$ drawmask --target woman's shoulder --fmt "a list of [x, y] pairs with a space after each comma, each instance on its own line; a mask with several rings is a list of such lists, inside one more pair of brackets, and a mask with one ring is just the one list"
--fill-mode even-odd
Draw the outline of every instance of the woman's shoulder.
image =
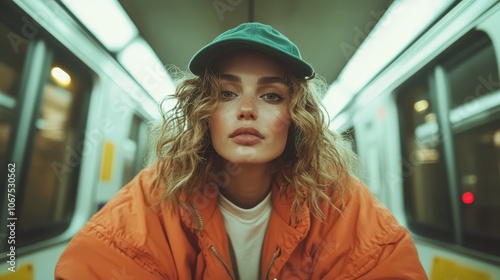
[[391, 271], [393, 264], [397, 263], [401, 267], [420, 275], [421, 271], [416, 251], [408, 231], [396, 220], [388, 208], [379, 201], [359, 178], [352, 178], [343, 186], [344, 191], [341, 196], [342, 203], [340, 203], [340, 195], [334, 191], [335, 206], [339, 208], [330, 207], [328, 211], [324, 222], [312, 219], [311, 228], [312, 241], [320, 242], [316, 247], [327, 248], [325, 252], [318, 252], [319, 255], [343, 255], [346, 259], [344, 270], [347, 279], [357, 278], [364, 273], [373, 273], [383, 271]]
[[156, 205], [156, 200], [150, 190], [156, 173], [154, 168], [148, 167], [141, 171], [128, 183], [111, 199], [89, 220], [82, 230], [95, 233], [102, 238], [108, 238], [115, 241], [120, 240], [125, 240], [128, 244], [138, 247], [147, 234], [153, 233], [155, 228], [161, 231], [161, 218], [162, 212], [160, 207]]
[[323, 236], [330, 235], [334, 235], [350, 244], [360, 243], [352, 248], [362, 251], [382, 245], [398, 239], [403, 235], [407, 234], [406, 229], [397, 221], [388, 208], [377, 199], [366, 185], [358, 178], [352, 177], [345, 181], [344, 179], [342, 188], [334, 189], [331, 193], [331, 203], [321, 203], [324, 210], [325, 217], [324, 221], [319, 220], [311, 217], [311, 228], [315, 228], [318, 234]]
[[398, 224], [397, 222], [388, 208], [378, 200], [368, 187], [362, 180], [354, 176], [352, 176], [339, 182], [343, 186], [336, 188], [334, 187], [332, 192], [330, 193], [332, 202], [335, 207], [328, 207], [330, 208], [334, 208], [329, 211], [331, 215], [339, 216], [340, 221], [349, 217], [351, 222], [361, 223], [360, 226], [364, 223], [368, 224], [376, 220], [381, 219], [389, 223]]
[[93, 218], [94, 220], [104, 217], [125, 216], [131, 219], [135, 216], [130, 214], [146, 214], [138, 211], [155, 212], [156, 207], [154, 207], [157, 199], [151, 191], [157, 173], [154, 167], [150, 167], [147, 167], [142, 170], [129, 182], [112, 197]]
[[[131, 181], [126, 185], [93, 216], [75, 236], [62, 256], [60, 261], [59, 268], [68, 265], [82, 267], [95, 267], [95, 272], [102, 276], [108, 272], [103, 269], [97, 269], [101, 262], [107, 262], [107, 267], [119, 267], [124, 263], [129, 263], [131, 269], [144, 272], [143, 276], [165, 276], [161, 269], [160, 260], [167, 261], [161, 251], [170, 249], [168, 243], [164, 236], [164, 226], [163, 213], [160, 207], [155, 206], [156, 202], [154, 197], [150, 194], [150, 188], [156, 173], [155, 168], [149, 167], [143, 170]], [[107, 255], [103, 258], [87, 258], [82, 256], [89, 255], [99, 256], [103, 254]]]

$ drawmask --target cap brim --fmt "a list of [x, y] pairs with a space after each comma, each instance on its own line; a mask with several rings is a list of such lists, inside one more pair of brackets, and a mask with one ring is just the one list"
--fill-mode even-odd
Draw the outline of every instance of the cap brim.
[[266, 45], [246, 40], [229, 40], [216, 42], [208, 45], [200, 50], [194, 55], [189, 64], [189, 69], [193, 74], [198, 75], [202, 74], [207, 66], [208, 66], [223, 56], [230, 52], [243, 49], [250, 49], [260, 51], [271, 55], [281, 61], [287, 66], [289, 71], [301, 77], [311, 77], [314, 73], [313, 67], [304, 61], [291, 56]]

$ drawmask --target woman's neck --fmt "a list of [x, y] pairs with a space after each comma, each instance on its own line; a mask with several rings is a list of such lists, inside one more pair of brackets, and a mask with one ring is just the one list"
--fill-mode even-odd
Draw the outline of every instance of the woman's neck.
[[252, 208], [261, 202], [268, 194], [271, 188], [272, 176], [272, 172], [270, 166], [265, 164], [266, 165], [238, 165], [237, 168], [232, 169], [236, 171], [229, 174], [228, 175], [225, 186], [220, 186], [220, 193], [237, 206], [247, 209]]

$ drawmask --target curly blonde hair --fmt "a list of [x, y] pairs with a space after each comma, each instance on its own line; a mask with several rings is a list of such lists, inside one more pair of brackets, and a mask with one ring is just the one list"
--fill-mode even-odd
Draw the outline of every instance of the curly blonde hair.
[[[350, 146], [341, 136], [334, 133], [328, 128], [328, 120], [323, 112], [319, 97], [327, 88], [325, 81], [319, 77], [307, 80], [285, 73], [284, 80], [290, 91], [289, 108], [292, 122], [289, 129], [287, 142], [284, 152], [275, 162], [276, 172], [274, 176], [282, 179], [280, 188], [293, 187], [295, 196], [291, 212], [296, 218], [300, 215], [302, 203], [306, 203], [314, 216], [324, 221], [325, 216], [320, 205], [320, 200], [325, 200], [333, 207], [332, 195], [335, 190], [340, 198], [345, 188], [343, 183], [354, 177], [357, 171], [357, 159]], [[173, 97], [177, 102], [174, 109], [163, 113], [163, 121], [153, 129], [155, 136], [154, 143], [157, 159], [156, 166], [158, 170], [153, 190], [160, 193], [160, 202], [167, 202], [175, 210], [180, 204], [182, 194], [189, 196], [206, 186], [211, 172], [215, 170], [220, 160], [212, 145], [208, 123], [209, 118], [218, 106], [220, 91], [220, 75], [217, 70], [208, 68], [202, 76], [187, 75], [178, 85]]]

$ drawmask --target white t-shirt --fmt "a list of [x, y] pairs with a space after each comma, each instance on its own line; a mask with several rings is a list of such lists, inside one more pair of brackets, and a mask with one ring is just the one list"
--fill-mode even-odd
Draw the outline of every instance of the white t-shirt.
[[252, 280], [259, 279], [262, 246], [272, 208], [271, 197], [271, 193], [269, 193], [266, 198], [253, 208], [249, 209], [244, 209], [235, 205], [222, 195], [220, 195], [219, 203], [219, 207], [223, 216], [226, 230], [233, 248], [235, 254], [239, 275], [239, 279], [244, 280]]

